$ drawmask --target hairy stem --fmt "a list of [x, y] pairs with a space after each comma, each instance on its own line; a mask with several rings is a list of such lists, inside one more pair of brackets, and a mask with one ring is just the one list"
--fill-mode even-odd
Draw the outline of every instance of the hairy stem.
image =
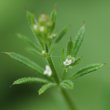
[[62, 96], [64, 97], [66, 103], [67, 103], [70, 110], [76, 110], [76, 108], [73, 102], [70, 98], [66, 91], [63, 89], [61, 89]]

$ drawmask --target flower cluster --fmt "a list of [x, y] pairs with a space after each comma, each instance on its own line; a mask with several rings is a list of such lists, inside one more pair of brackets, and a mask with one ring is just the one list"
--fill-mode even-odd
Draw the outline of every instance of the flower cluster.
[[48, 35], [46, 34], [51, 33], [54, 26], [54, 25], [53, 21], [49, 18], [50, 17], [44, 14], [43, 14], [39, 16], [41, 17], [38, 18], [38, 21], [37, 19], [34, 25], [33, 23], [33, 29], [36, 33], [38, 35]]

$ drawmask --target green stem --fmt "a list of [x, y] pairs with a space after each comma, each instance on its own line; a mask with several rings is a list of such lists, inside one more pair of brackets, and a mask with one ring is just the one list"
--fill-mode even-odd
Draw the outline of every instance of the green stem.
[[[59, 85], [60, 82], [59, 77], [58, 79], [57, 73], [52, 60], [50, 55], [49, 57], [48, 55], [47, 60], [52, 70], [53, 76], [57, 84], [58, 83]], [[70, 109], [71, 110], [76, 110], [76, 109], [73, 103], [68, 95], [64, 89], [61, 89], [61, 92], [65, 100], [68, 105], [68, 106]], [[47, 52], [48, 52], [48, 51], [47, 50]]]
[[67, 68], [64, 68], [63, 77], [62, 75], [62, 80], [64, 80], [67, 72]]
[[49, 55], [47, 59], [50, 66], [52, 70], [53, 76], [56, 82], [59, 84], [59, 79], [57, 75], [57, 73], [54, 66], [53, 62], [50, 56]]
[[67, 103], [70, 110], [76, 110], [76, 108], [74, 104], [67, 93], [64, 89], [61, 89], [61, 92], [66, 102]]

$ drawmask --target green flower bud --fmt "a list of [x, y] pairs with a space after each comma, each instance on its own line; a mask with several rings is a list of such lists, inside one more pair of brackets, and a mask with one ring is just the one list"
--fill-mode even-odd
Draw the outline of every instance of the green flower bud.
[[51, 39], [54, 39], [57, 35], [54, 33], [52, 34], [47, 38]]
[[53, 22], [51, 20], [47, 22], [46, 25], [48, 28], [54, 27], [53, 26]]
[[41, 25], [47, 25], [45, 24], [49, 21], [49, 17], [47, 15], [43, 14], [39, 16], [41, 17], [38, 18], [38, 23]]
[[47, 27], [38, 25], [39, 24], [34, 24], [33, 27], [34, 32], [37, 34], [44, 34], [48, 33], [48, 31]]
[[33, 26], [33, 30], [38, 33], [39, 31], [39, 25], [35, 24]]
[[44, 34], [48, 33], [48, 29], [44, 26], [40, 26], [39, 28], [39, 32], [41, 33], [45, 33]]
[[54, 24], [50, 17], [44, 14], [43, 14], [39, 17], [38, 21], [39, 25], [44, 26], [47, 28], [48, 32], [51, 32], [53, 30]]

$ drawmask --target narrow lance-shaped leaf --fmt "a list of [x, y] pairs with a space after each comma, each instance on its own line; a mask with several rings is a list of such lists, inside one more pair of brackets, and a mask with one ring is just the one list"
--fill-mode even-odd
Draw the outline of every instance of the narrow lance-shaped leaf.
[[28, 38], [26, 36], [19, 34], [17, 34], [18, 38], [22, 39], [23, 40], [32, 46], [34, 46], [32, 41]]
[[28, 23], [31, 27], [32, 29], [32, 27], [35, 23], [36, 22], [34, 14], [30, 13], [32, 12], [27, 12], [27, 15]]
[[85, 29], [85, 25], [83, 25], [78, 32], [75, 39], [75, 43], [73, 51], [74, 56], [76, 56], [82, 43], [84, 37]]
[[15, 81], [14, 81], [12, 85], [17, 85], [29, 83], [31, 84], [32, 83], [47, 83], [48, 81], [48, 80], [40, 78], [32, 77], [23, 77], [25, 78], [21, 78]]
[[67, 31], [67, 29], [65, 27], [59, 34], [55, 40], [55, 43], [57, 43], [63, 38]]
[[61, 65], [64, 60], [66, 55], [65, 54], [65, 49], [63, 48], [61, 52]]
[[34, 70], [35, 70], [40, 73], [44, 72], [43, 71], [41, 67], [31, 60], [26, 57], [23, 56], [19, 54], [12, 52], [3, 52], [8, 55], [12, 58], [20, 62], [33, 69]]
[[74, 66], [78, 64], [80, 62], [81, 58], [79, 58], [81, 57], [77, 58], [76, 57], [75, 62], [74, 62], [69, 66]]
[[36, 43], [27, 37], [23, 35], [19, 34], [17, 34], [18, 38], [22, 39], [23, 40], [28, 44], [34, 48], [36, 48], [39, 52], [40, 50], [40, 46], [38, 45], [36, 45]]
[[33, 48], [30, 47], [25, 49], [30, 53], [34, 54], [35, 55], [40, 55], [41, 56], [42, 55], [41, 52]]
[[62, 87], [66, 89], [73, 89], [74, 87], [74, 83], [70, 80], [65, 80], [61, 82], [60, 85]]
[[81, 69], [75, 73], [72, 77], [72, 79], [76, 79], [89, 73], [96, 71], [105, 65], [103, 64], [95, 64], [88, 66]]
[[58, 84], [54, 83], [48, 83], [44, 85], [39, 89], [39, 92], [38, 90], [39, 95], [43, 94], [45, 91], [52, 87], [56, 86]]
[[53, 26], [51, 28], [51, 33], [54, 29], [56, 24], [56, 10], [53, 10], [50, 15], [50, 19], [52, 20], [53, 24]]
[[56, 10], [53, 10], [50, 15], [51, 20], [55, 23], [56, 19]]
[[73, 42], [71, 38], [70, 39], [68, 42], [67, 47], [67, 55], [71, 55], [71, 54], [73, 50]]
[[27, 12], [27, 15], [28, 23], [31, 29], [34, 36], [33, 37], [33, 38], [36, 44], [37, 43], [40, 47], [41, 49], [42, 47], [42, 45], [38, 42], [39, 40], [38, 36], [37, 38], [36, 36], [36, 32], [35, 32], [33, 27], [34, 27], [35, 24], [36, 26], [37, 21], [34, 15], [35, 14], [30, 13], [32, 12]]

